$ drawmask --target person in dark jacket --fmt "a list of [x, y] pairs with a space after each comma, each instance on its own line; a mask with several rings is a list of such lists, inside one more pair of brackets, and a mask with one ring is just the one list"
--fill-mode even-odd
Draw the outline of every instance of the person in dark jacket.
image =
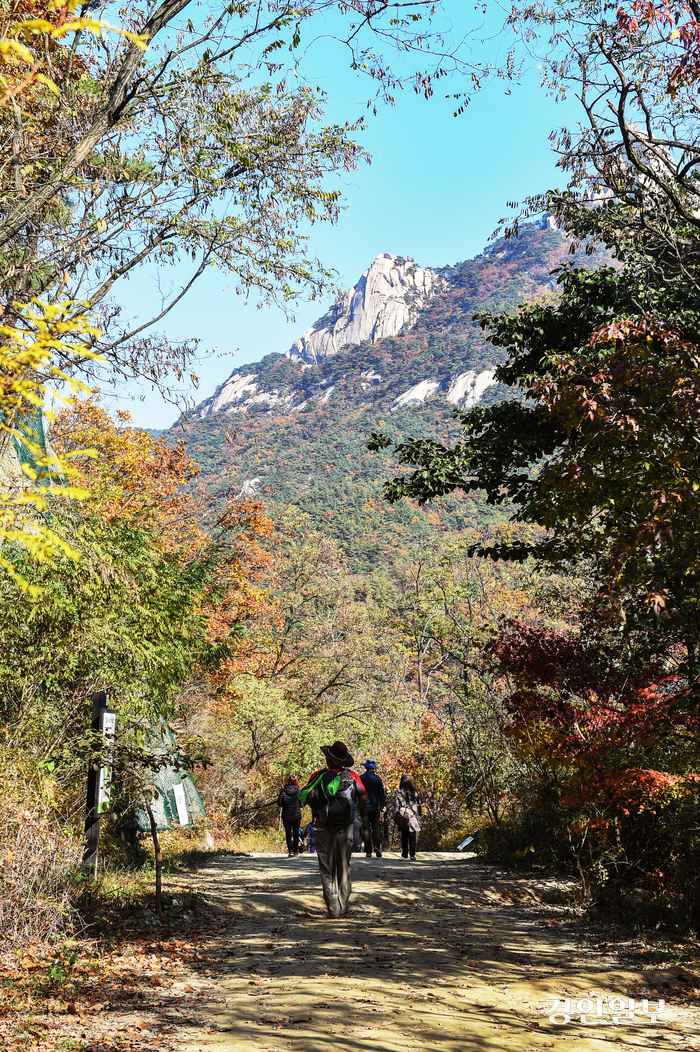
[[297, 777], [290, 776], [286, 779], [285, 784], [278, 797], [278, 805], [281, 809], [282, 813], [281, 817], [284, 825], [288, 852], [288, 857], [296, 857], [299, 853], [299, 830], [301, 819], [301, 807], [299, 801], [300, 786]]
[[384, 813], [386, 806], [385, 790], [381, 778], [377, 773], [378, 766], [374, 760], [369, 759], [362, 764], [365, 769], [362, 779], [368, 796], [368, 802], [361, 812], [364, 834], [365, 858], [371, 858], [373, 844], [377, 859], [382, 857], [380, 831], [380, 816]]
[[400, 779], [400, 785], [395, 794], [394, 815], [394, 820], [401, 832], [402, 840], [402, 858], [416, 861], [416, 833], [421, 830], [420, 819], [422, 812], [420, 797], [413, 785], [409, 775], [403, 774]]

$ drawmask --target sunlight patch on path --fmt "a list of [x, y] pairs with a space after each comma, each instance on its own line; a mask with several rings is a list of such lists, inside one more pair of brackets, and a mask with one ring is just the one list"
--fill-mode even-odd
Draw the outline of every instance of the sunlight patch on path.
[[316, 856], [216, 857], [199, 875], [202, 894], [235, 912], [237, 925], [206, 951], [227, 962], [225, 975], [214, 983], [202, 983], [197, 1025], [180, 1027], [178, 1048], [193, 1052], [327, 1052], [329, 1040], [339, 1052], [484, 1052], [545, 1052], [573, 1041], [580, 1052], [600, 1052], [611, 1047], [647, 1052], [661, 1048], [684, 1049], [697, 1034], [697, 1013], [667, 1008], [668, 1027], [552, 1025], [546, 1015], [548, 997], [643, 996], [654, 976], [621, 971], [557, 928], [566, 908], [536, 900], [554, 896], [558, 882], [519, 877], [456, 854], [427, 853], [414, 865], [389, 852], [381, 859], [352, 858], [353, 895], [350, 915], [335, 922], [323, 917]]

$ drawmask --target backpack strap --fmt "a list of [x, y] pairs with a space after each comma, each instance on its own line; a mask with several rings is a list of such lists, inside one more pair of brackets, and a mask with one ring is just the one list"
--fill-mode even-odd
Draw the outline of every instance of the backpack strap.
[[314, 778], [300, 791], [299, 800], [301, 806], [305, 805], [309, 796], [313, 793], [314, 788], [320, 783], [325, 773], [323, 770]]
[[[322, 794], [327, 800], [336, 795], [340, 786], [342, 772], [330, 772], [334, 776], [323, 781]], [[329, 772], [323, 772], [327, 774]]]

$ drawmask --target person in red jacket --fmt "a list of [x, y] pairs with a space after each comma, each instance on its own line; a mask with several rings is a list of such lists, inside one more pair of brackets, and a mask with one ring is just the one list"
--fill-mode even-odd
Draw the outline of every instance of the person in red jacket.
[[[352, 889], [350, 871], [353, 843], [353, 820], [344, 829], [334, 825], [325, 826], [318, 814], [315, 820], [316, 847], [324, 899], [330, 917], [337, 918], [347, 913]], [[326, 759], [326, 768], [339, 773], [348, 768], [354, 784], [354, 801], [359, 809], [367, 803], [367, 795], [361, 777], [351, 769], [354, 761], [344, 742], [336, 740], [331, 746], [322, 746], [321, 750]], [[309, 786], [320, 773], [322, 769], [313, 773], [309, 781]]]

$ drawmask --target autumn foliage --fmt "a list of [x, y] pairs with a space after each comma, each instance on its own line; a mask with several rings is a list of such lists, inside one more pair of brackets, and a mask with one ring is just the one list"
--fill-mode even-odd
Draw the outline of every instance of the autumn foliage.
[[93, 399], [74, 400], [58, 417], [52, 428], [52, 439], [58, 449], [80, 472], [81, 482], [91, 494], [83, 509], [103, 522], [147, 530], [155, 543], [185, 566], [204, 560], [209, 564], [202, 600], [210, 640], [227, 638], [237, 625], [241, 626], [264, 609], [263, 583], [271, 572], [272, 562], [267, 546], [275, 531], [272, 522], [264, 513], [260, 503], [250, 499], [236, 499], [219, 508], [195, 485], [199, 469], [180, 442], [172, 446], [131, 425], [129, 413], [118, 409], [115, 420]]
[[[549, 842], [533, 840], [533, 852], [575, 866], [589, 892], [609, 901], [636, 884], [645, 884], [645, 873], [664, 869], [668, 904], [690, 906], [694, 892], [688, 882], [688, 864], [699, 848], [694, 833], [683, 826], [698, 799], [697, 748], [699, 717], [684, 677], [674, 670], [672, 661], [624, 659], [616, 635], [584, 618], [575, 631], [557, 632], [506, 621], [493, 642], [493, 654], [511, 687], [504, 703], [508, 713], [506, 731], [529, 773], [519, 804], [524, 837], [536, 835], [538, 824], [551, 830]], [[675, 844], [670, 857], [670, 837]]]

